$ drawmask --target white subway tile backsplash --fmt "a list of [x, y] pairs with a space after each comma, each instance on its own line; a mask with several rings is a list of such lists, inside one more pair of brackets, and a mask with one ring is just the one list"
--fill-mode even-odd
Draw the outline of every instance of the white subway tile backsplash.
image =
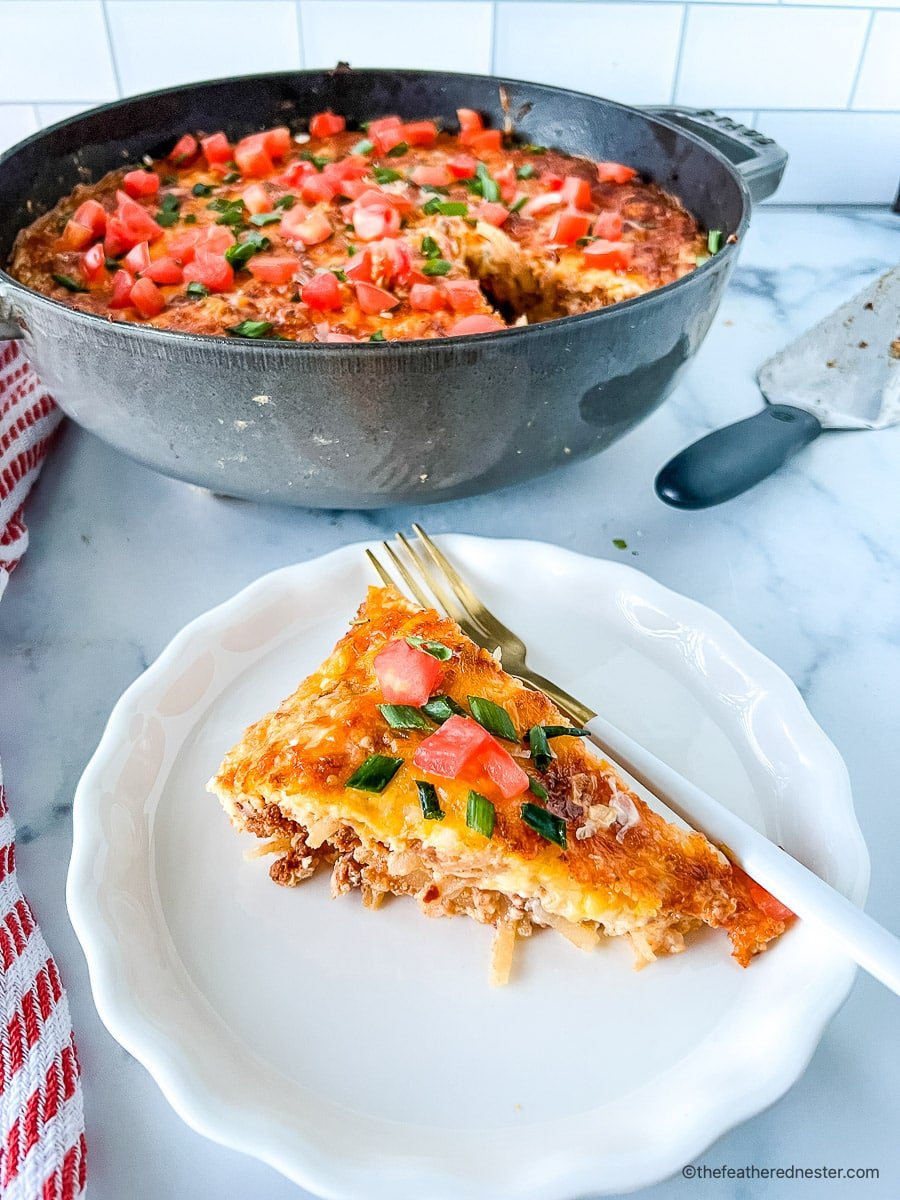
[[680, 103], [777, 108], [843, 108], [848, 104], [869, 19], [865, 11], [809, 8], [697, 5], [688, 11], [676, 96]]
[[300, 7], [305, 65], [310, 68], [334, 66], [340, 60], [357, 67], [396, 67], [490, 73], [491, 62], [492, 5], [482, 0], [429, 0], [425, 3], [404, 0], [301, 0]]
[[0, 104], [0, 153], [19, 142], [30, 134], [36, 132], [39, 126], [33, 106], [29, 105]]
[[296, 6], [290, 0], [107, 0], [110, 33], [123, 94], [136, 93], [171, 85], [226, 76], [300, 68], [300, 55]]
[[680, 4], [665, 4], [538, 2], [534, 3], [503, 0], [496, 7], [494, 66], [497, 74], [569, 87], [630, 103], [670, 101], [684, 11]]
[[41, 127], [45, 127], [83, 112], [104, 102], [96, 99], [95, 101], [87, 101], [75, 104], [40, 104], [36, 106], [37, 117]]
[[0, 0], [0, 100], [9, 101], [65, 100], [70, 101], [93, 97], [114, 98], [117, 92], [100, 0]]
[[896, 193], [900, 160], [900, 113], [860, 113], [848, 112], [806, 113], [782, 111], [760, 114], [759, 122], [763, 129], [789, 152], [790, 157], [783, 181], [773, 200], [778, 203], [890, 203]]
[[853, 100], [853, 107], [864, 109], [900, 109], [900, 12], [880, 12], [875, 14], [868, 40]]

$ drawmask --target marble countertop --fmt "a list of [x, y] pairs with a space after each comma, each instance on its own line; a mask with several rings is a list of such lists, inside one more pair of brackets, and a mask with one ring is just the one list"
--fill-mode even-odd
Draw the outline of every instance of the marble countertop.
[[[869, 912], [900, 931], [900, 806], [895, 792], [900, 766], [897, 714], [900, 709], [900, 430], [827, 435], [755, 491], [720, 508], [689, 515], [663, 506], [651, 492], [654, 472], [679, 447], [719, 424], [751, 414], [761, 402], [753, 377], [762, 360], [900, 258], [900, 219], [883, 210], [764, 209], [756, 215], [733, 281], [707, 340], [682, 385], [660, 410], [606, 453], [527, 485], [427, 510], [428, 530], [533, 537], [628, 563], [717, 610], [796, 681], [814, 715], [844, 754], [853, 780], [858, 814], [873, 858]], [[92, 1200], [191, 1196], [199, 1200], [295, 1200], [304, 1193], [263, 1165], [208, 1142], [180, 1123], [145, 1070], [110, 1038], [94, 1011], [84, 960], [65, 913], [64, 886], [70, 847], [72, 792], [116, 699], [185, 622], [266, 571], [352, 541], [386, 535], [422, 514], [406, 508], [364, 512], [286, 510], [217, 498], [139, 467], [69, 424], [27, 508], [32, 543], [0, 606], [0, 750], [11, 807], [19, 828], [18, 872], [67, 983], [83, 1068]], [[858, 978], [849, 1000], [827, 1031], [806, 1073], [780, 1102], [717, 1142], [698, 1162], [727, 1165], [877, 1167], [879, 1182], [685, 1182], [678, 1176], [639, 1195], [689, 1198], [885, 1196], [900, 1195], [900, 1149], [890, 1118], [900, 1112], [899, 1001], [868, 978]]]

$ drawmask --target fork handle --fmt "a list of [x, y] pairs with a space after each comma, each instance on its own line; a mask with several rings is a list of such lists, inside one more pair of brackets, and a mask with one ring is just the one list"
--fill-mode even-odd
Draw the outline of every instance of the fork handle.
[[598, 716], [585, 724], [593, 744], [691, 826], [705, 834], [713, 843], [728, 848], [728, 853], [746, 872], [799, 917], [823, 929], [854, 961], [900, 996], [900, 940], [809, 869], [609, 722]]

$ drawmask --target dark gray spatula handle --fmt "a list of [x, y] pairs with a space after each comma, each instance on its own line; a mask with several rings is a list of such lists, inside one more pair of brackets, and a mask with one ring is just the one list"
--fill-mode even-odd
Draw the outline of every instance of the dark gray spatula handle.
[[770, 475], [792, 455], [815, 439], [823, 430], [816, 417], [801, 409], [783, 405], [769, 405], [756, 415], [713, 432], [681, 451], [662, 468], [655, 481], [656, 494], [667, 504], [681, 509], [701, 509], [727, 501], [749, 489]]

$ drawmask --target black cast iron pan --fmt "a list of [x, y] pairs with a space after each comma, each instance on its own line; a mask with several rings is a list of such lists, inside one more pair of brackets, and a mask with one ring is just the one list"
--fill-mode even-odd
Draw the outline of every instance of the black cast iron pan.
[[411, 71], [342, 70], [269, 74], [169, 89], [104, 106], [44, 130], [0, 157], [0, 263], [6, 263], [17, 232], [78, 184], [146, 154], [163, 155], [183, 131], [224, 129], [234, 138], [276, 123], [303, 130], [311, 113], [330, 107], [354, 124], [390, 111], [407, 118], [454, 117], [456, 107], [478, 108], [492, 126], [503, 126], [502, 85], [518, 136], [599, 160], [625, 161], [679, 197], [704, 226], [737, 238], [691, 275], [645, 296], [594, 312], [488, 335], [355, 345], [230, 340], [113, 322], [75, 310], [29, 290], [0, 270], [0, 338], [19, 338], [52, 394], [71, 417], [109, 443], [163, 472], [230, 495], [318, 507], [367, 508], [403, 502], [424, 503], [492, 490], [604, 449], [662, 403], [710, 327], [748, 223], [751, 202], [774, 191], [787, 157], [772, 141], [707, 111], [644, 111], [564, 89], [479, 76]]

